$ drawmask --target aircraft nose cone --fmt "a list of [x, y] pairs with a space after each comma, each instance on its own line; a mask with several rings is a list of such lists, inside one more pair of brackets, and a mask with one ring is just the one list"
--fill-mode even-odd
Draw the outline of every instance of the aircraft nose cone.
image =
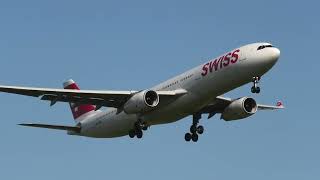
[[271, 60], [273, 64], [274, 63], [279, 59], [280, 55], [280, 50], [277, 48], [272, 48], [271, 52], [270, 53], [270, 62]]

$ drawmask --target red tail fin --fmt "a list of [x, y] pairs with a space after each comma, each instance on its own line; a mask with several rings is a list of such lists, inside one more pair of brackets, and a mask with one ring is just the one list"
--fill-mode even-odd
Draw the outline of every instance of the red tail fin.
[[[85, 104], [87, 105], [77, 105], [73, 103], [70, 103], [70, 107], [74, 118], [76, 121], [80, 121], [82, 116], [96, 109], [94, 105]], [[77, 84], [71, 79], [63, 83], [64, 89], [71, 89], [80, 90]]]

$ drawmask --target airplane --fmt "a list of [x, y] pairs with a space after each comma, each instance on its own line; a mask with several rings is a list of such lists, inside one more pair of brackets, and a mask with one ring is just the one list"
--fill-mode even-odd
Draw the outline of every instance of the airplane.
[[[37, 97], [41, 100], [50, 101], [50, 107], [59, 102], [65, 102], [69, 103], [75, 122], [75, 126], [52, 125], [48, 124], [22, 123], [18, 125], [33, 127], [44, 128], [67, 131], [67, 134], [81, 136], [97, 138], [109, 138], [120, 137], [129, 135], [130, 138], [142, 138], [145, 131], [151, 126], [172, 123], [182, 119], [188, 116], [192, 116], [192, 123], [189, 130], [184, 137], [186, 141], [190, 141], [197, 142], [200, 134], [204, 133], [204, 127], [198, 124], [203, 114], [207, 114], [209, 119], [215, 115], [220, 113], [220, 119], [227, 121], [231, 121], [243, 119], [253, 115], [259, 110], [276, 110], [284, 108], [283, 104], [279, 101], [275, 106], [258, 104], [254, 98], [246, 96], [234, 99], [223, 97], [223, 94], [251, 82], [253, 85], [251, 89], [251, 93], [260, 93], [259, 82], [262, 76], [266, 73], [275, 65], [279, 58], [280, 54], [280, 50], [269, 43], [261, 42], [246, 45], [227, 52], [214, 59], [148, 89], [137, 91], [133, 90], [125, 91], [95, 90], [80, 90], [78, 85], [71, 79], [63, 83], [64, 90], [62, 89], [9, 86], [0, 86], [0, 92], [10, 93], [29, 96]], [[107, 110], [101, 110], [102, 107], [107, 107]]]

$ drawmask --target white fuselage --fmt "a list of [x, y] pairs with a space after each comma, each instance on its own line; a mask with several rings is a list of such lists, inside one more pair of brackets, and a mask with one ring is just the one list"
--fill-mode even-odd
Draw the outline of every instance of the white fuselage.
[[228, 92], [252, 81], [252, 77], [257, 76], [261, 76], [271, 69], [276, 62], [279, 56], [279, 50], [273, 47], [257, 50], [260, 45], [267, 45], [270, 43], [254, 43], [233, 50], [177, 76], [149, 89], [157, 91], [162, 90], [174, 90], [185, 89], [187, 93], [173, 100], [160, 99], [160, 103], [154, 110], [141, 114], [127, 114], [123, 111], [118, 113], [116, 108], [110, 108], [106, 111], [97, 111], [93, 117], [85, 119], [81, 123], [81, 133], [76, 135], [101, 138], [117, 137], [127, 135], [132, 128], [139, 117], [150, 126], [152, 125], [169, 123], [177, 121], [187, 116], [194, 114], [209, 103], [213, 102], [217, 96]]

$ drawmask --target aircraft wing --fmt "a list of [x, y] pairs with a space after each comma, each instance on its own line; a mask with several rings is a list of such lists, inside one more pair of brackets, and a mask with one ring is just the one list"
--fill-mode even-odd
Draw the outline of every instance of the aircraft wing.
[[[222, 113], [227, 106], [233, 101], [231, 98], [221, 97], [223, 96], [219, 96], [215, 98], [215, 100], [211, 103], [207, 105], [207, 106], [200, 110], [200, 113], [205, 113], [209, 114], [208, 118], [210, 118], [213, 116], [217, 113]], [[267, 105], [257, 104], [258, 110], [272, 110], [283, 109], [284, 107], [283, 105], [279, 100], [276, 105], [277, 106]]]
[[280, 101], [278, 101], [276, 106], [268, 105], [264, 105], [258, 104], [258, 109], [261, 110], [271, 110], [284, 109], [284, 107]]
[[[38, 97], [42, 100], [46, 100], [51, 101], [51, 105], [53, 105], [57, 102], [70, 102], [78, 104], [90, 104], [102, 107], [102, 106], [119, 108], [131, 97], [139, 91], [109, 91], [87, 90], [60, 89], [46, 88], [25, 87], [11, 86], [0, 86], [0, 92], [4, 92], [9, 93], [29, 96]], [[170, 97], [185, 93], [186, 92], [179, 90], [174, 91], [157, 91], [157, 92], [161, 98], [161, 96], [165, 97], [170, 96]]]

